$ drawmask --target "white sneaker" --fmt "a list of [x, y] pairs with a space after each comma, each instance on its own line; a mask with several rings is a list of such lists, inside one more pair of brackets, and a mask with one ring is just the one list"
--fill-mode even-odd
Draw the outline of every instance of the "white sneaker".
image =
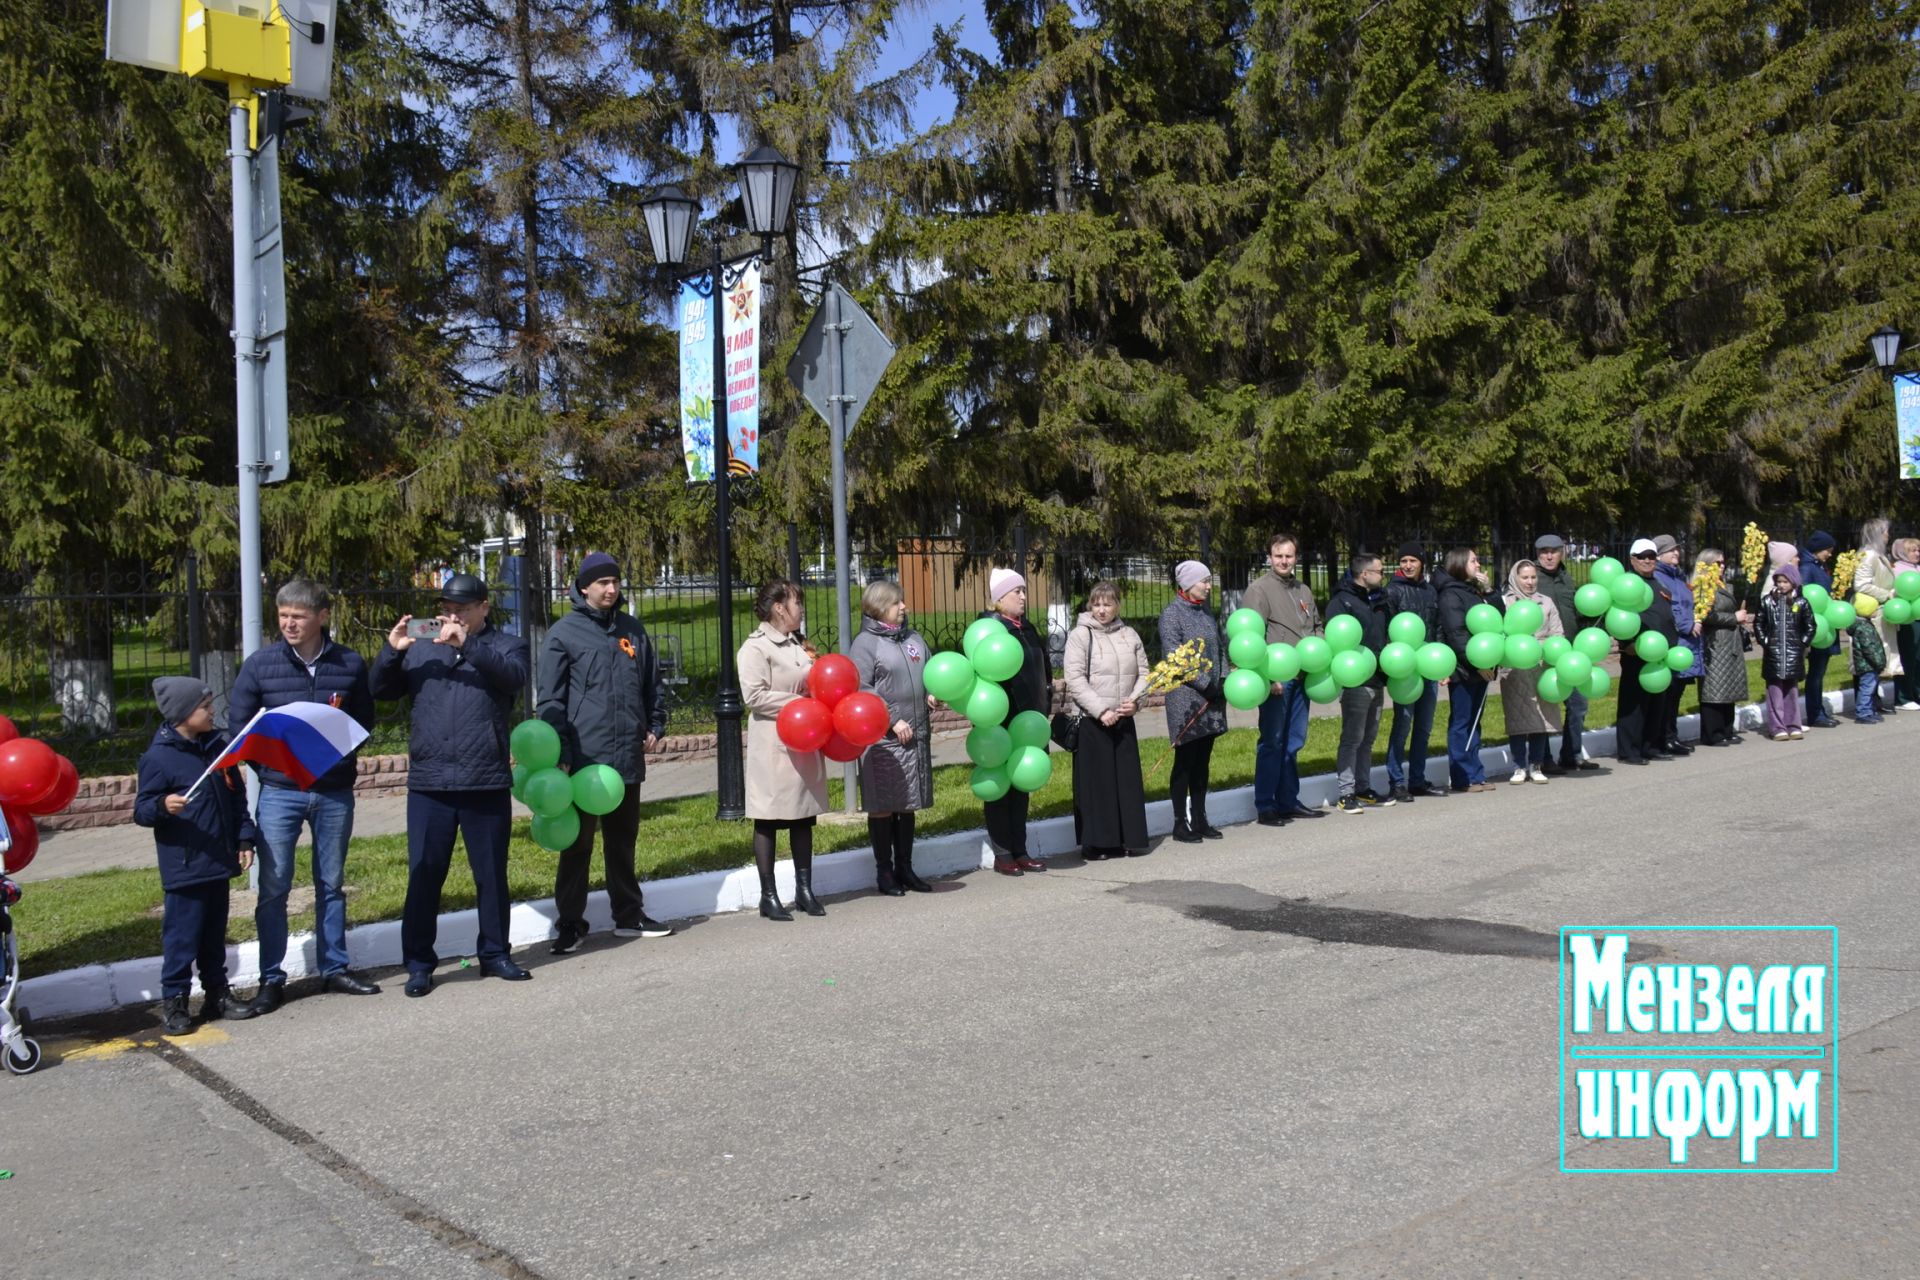
[[1898, 710], [1920, 710], [1920, 702], [1910, 701], [1904, 701], [1898, 704]]
[[1528, 777], [1527, 770], [1523, 768], [1517, 768], [1513, 773], [1510, 779], [1510, 784], [1516, 785], [1524, 783], [1528, 781]]
[[1547, 784], [1549, 779], [1540, 768], [1534, 768], [1528, 771], [1528, 781], [1540, 784]]
[[1791, 735], [1785, 731], [1780, 731], [1772, 735], [1773, 740], [1779, 742], [1790, 741]]

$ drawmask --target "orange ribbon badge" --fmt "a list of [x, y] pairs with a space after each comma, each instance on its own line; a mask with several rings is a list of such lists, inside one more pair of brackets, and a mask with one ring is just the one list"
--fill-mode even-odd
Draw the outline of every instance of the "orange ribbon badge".
[[626, 637], [622, 637], [619, 642], [619, 646], [631, 660], [637, 657], [637, 651], [631, 640]]

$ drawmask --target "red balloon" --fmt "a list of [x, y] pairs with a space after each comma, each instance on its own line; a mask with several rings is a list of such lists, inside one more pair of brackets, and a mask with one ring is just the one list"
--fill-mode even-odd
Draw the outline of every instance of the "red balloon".
[[6, 805], [3, 809], [6, 823], [11, 836], [11, 844], [4, 858], [4, 870], [8, 873], [14, 873], [22, 870], [31, 863], [39, 848], [39, 833], [31, 815]]
[[811, 696], [830, 710], [836, 708], [842, 699], [858, 691], [859, 681], [857, 669], [849, 658], [838, 654], [828, 654], [816, 660], [809, 673], [808, 685]]
[[76, 796], [80, 781], [76, 767], [67, 757], [57, 756], [58, 769], [54, 783], [48, 792], [23, 806], [28, 813], [44, 816], [59, 813], [70, 805]]
[[803, 753], [817, 751], [826, 744], [832, 735], [834, 724], [831, 712], [819, 702], [810, 698], [798, 698], [781, 709], [777, 719], [777, 731], [781, 741], [792, 751]]
[[831, 760], [841, 763], [848, 763], [859, 759], [864, 752], [864, 748], [853, 744], [836, 731], [821, 749], [821, 753]]
[[847, 696], [833, 709], [834, 728], [846, 741], [863, 749], [882, 738], [889, 728], [887, 707], [883, 700], [873, 693], [857, 692]]
[[0, 744], [15, 740], [19, 737], [18, 729], [8, 717], [0, 714]]
[[0, 804], [19, 807], [48, 793], [58, 779], [58, 755], [41, 740], [27, 738], [18, 738], [0, 745]]

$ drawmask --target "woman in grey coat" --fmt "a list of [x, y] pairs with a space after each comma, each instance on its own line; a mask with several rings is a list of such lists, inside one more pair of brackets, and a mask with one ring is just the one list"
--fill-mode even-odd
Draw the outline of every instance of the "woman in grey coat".
[[1210, 569], [1199, 561], [1187, 560], [1176, 566], [1174, 575], [1177, 594], [1159, 616], [1159, 640], [1163, 659], [1190, 641], [1195, 642], [1201, 666], [1192, 679], [1166, 692], [1165, 702], [1170, 744], [1174, 748], [1168, 789], [1174, 817], [1173, 839], [1186, 844], [1224, 836], [1209, 823], [1206, 810], [1211, 755], [1216, 739], [1229, 730], [1223, 688], [1227, 660], [1217, 620], [1210, 603], [1212, 576]]
[[930, 807], [933, 801], [930, 709], [933, 703], [923, 687], [924, 667], [932, 652], [923, 637], [908, 627], [903, 592], [895, 582], [881, 581], [869, 584], [862, 597], [862, 627], [847, 651], [858, 671], [862, 689], [881, 698], [888, 706], [889, 733], [866, 750], [861, 761], [861, 793], [876, 863], [878, 892], [901, 897], [906, 891], [931, 892], [933, 887], [914, 873], [911, 863], [916, 811]]
[[[1711, 599], [1702, 621], [1702, 656], [1705, 669], [1699, 688], [1701, 745], [1724, 746], [1740, 742], [1734, 726], [1734, 708], [1749, 699], [1748, 670], [1742, 629], [1752, 622], [1752, 617], [1738, 602], [1733, 588], [1723, 579]], [[1697, 555], [1692, 577], [1697, 592], [1703, 588], [1702, 577], [1711, 566], [1720, 565], [1724, 576], [1725, 557], [1722, 552], [1707, 547]]]

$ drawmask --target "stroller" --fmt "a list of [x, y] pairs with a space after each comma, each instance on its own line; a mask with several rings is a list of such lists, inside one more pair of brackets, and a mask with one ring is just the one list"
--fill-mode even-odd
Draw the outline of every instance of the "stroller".
[[[42, 1054], [39, 1044], [24, 1033], [28, 1016], [24, 1008], [16, 1014], [14, 1007], [19, 985], [19, 970], [10, 907], [20, 899], [21, 891], [18, 885], [4, 874], [0, 874], [0, 1048], [7, 1071], [17, 1074], [29, 1074], [41, 1064]], [[0, 813], [0, 856], [11, 849], [13, 839], [4, 815]]]

